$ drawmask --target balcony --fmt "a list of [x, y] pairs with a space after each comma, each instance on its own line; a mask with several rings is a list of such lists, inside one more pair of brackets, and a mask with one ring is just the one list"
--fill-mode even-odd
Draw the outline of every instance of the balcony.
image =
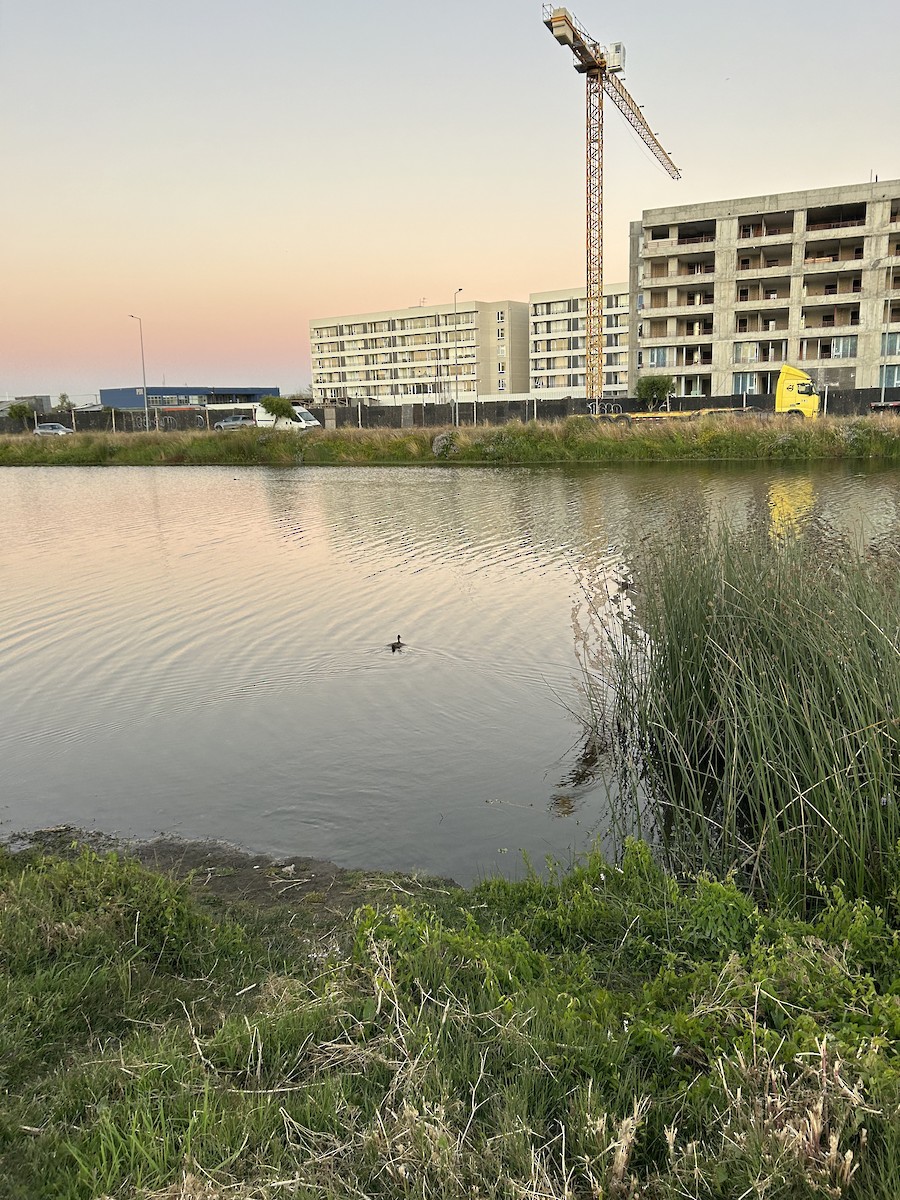
[[716, 220], [703, 221], [687, 222], [678, 226], [676, 244], [680, 246], [693, 246], [711, 243], [715, 241], [716, 233]]
[[832, 306], [844, 299], [850, 299], [861, 294], [861, 285], [857, 287], [837, 289], [818, 293], [805, 290], [802, 299], [803, 305], [806, 306], [826, 304]]
[[773, 307], [767, 310], [750, 312], [740, 311], [735, 315], [735, 333], [740, 334], [776, 333], [788, 330], [789, 320], [788, 309], [783, 307], [779, 309]]
[[766, 239], [782, 237], [789, 237], [793, 235], [794, 217], [793, 211], [786, 211], [741, 215], [737, 221], [737, 235], [738, 241], [751, 241], [757, 239]]
[[831, 311], [803, 310], [801, 328], [805, 330], [820, 330], [824, 331], [838, 329], [847, 330], [860, 326], [859, 309], [832, 309]]
[[819, 207], [807, 210], [806, 219], [807, 232], [814, 232], [826, 230], [837, 231], [837, 236], [842, 237], [844, 230], [857, 230], [865, 226], [867, 221], [867, 205], [863, 202]]
[[715, 264], [714, 260], [711, 256], [708, 260], [683, 262], [679, 260], [677, 275], [680, 278], [693, 277], [715, 273]]
[[757, 255], [749, 259], [739, 253], [737, 257], [736, 272], [740, 274], [751, 272], [764, 278], [770, 277], [773, 273], [789, 271], [792, 265], [791, 258], [767, 259]]

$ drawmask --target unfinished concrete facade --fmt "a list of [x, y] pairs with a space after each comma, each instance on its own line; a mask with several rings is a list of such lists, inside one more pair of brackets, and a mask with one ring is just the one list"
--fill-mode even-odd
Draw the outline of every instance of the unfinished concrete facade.
[[803, 367], [819, 384], [847, 388], [900, 387], [900, 180], [753, 197], [644, 211], [642, 220], [631, 224], [630, 289], [633, 298], [630, 322], [629, 379], [633, 388], [643, 375], [672, 375], [677, 396], [771, 394], [783, 362]]

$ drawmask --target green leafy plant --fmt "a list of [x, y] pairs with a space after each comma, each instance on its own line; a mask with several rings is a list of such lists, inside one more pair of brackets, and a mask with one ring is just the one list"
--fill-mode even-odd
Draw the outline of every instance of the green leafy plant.
[[669, 375], [660, 375], [658, 376], [643, 376], [638, 380], [635, 391], [635, 396], [643, 410], [654, 410], [664, 406], [667, 399], [674, 391], [674, 378]]
[[20, 422], [23, 430], [27, 430], [33, 419], [34, 411], [28, 403], [22, 402], [15, 402], [9, 406], [8, 413], [9, 419], [14, 422]]
[[294, 414], [290, 398], [285, 396], [267, 396], [262, 398], [261, 405], [268, 413], [276, 418], [291, 420]]

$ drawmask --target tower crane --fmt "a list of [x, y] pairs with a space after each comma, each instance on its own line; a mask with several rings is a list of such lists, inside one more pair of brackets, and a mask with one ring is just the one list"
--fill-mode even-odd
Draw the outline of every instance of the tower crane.
[[621, 43], [614, 43], [608, 48], [594, 41], [567, 9], [545, 5], [543, 9], [544, 23], [559, 43], [570, 47], [575, 58], [575, 69], [586, 76], [586, 155], [587, 227], [586, 250], [587, 284], [586, 309], [586, 395], [589, 402], [603, 397], [603, 345], [602, 322], [603, 277], [603, 109], [604, 93], [609, 97], [671, 176], [679, 180], [680, 172], [651, 130], [640, 109], [618, 77], [624, 69], [625, 49]]

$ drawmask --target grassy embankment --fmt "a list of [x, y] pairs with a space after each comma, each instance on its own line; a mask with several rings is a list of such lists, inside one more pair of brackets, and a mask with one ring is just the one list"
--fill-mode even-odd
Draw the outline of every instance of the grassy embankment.
[[609, 463], [647, 461], [796, 461], [860, 459], [900, 462], [900, 422], [893, 418], [873, 417], [800, 422], [795, 419], [708, 419], [682, 423], [623, 426], [579, 416], [557, 424], [515, 423], [498, 427], [465, 427], [450, 431], [454, 444], [437, 459], [431, 449], [436, 430], [315, 430], [301, 436], [251, 430], [226, 433], [77, 434], [66, 438], [39, 438], [25, 435], [0, 438], [0, 466], [47, 465], [284, 465], [473, 464]]
[[894, 1200], [900, 1178], [900, 854], [897, 844], [900, 583], [895, 562], [826, 558], [820, 546], [693, 536], [673, 548], [649, 547], [655, 569], [637, 606], [645, 636], [630, 626], [613, 669], [621, 700], [604, 715], [625, 763], [639, 766], [642, 803], [666, 829], [658, 850], [679, 873], [655, 865], [648, 844], [630, 843], [617, 865], [596, 854], [574, 870], [519, 882], [489, 881], [467, 892], [434, 888], [364, 908], [323, 940], [311, 898], [276, 914], [262, 909], [229, 917], [180, 886], [116, 859], [0, 858], [0, 1053], [6, 1093], [0, 1127], [0, 1194], [12, 1197], [260, 1197], [526, 1200], [853, 1197]]

